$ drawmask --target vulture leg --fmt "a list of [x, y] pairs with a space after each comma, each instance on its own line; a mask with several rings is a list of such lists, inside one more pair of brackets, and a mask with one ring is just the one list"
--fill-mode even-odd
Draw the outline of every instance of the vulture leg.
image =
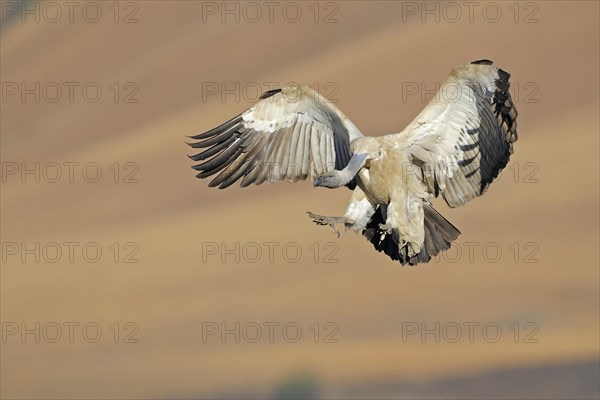
[[367, 197], [361, 188], [357, 186], [353, 191], [350, 201], [347, 206], [344, 216], [357, 222], [351, 225], [346, 225], [346, 228], [351, 228], [357, 233], [363, 232], [375, 212], [376, 206]]
[[337, 188], [345, 186], [349, 183], [364, 165], [365, 165], [368, 155], [367, 153], [363, 153], [359, 154], [354, 154], [344, 169], [340, 171], [336, 170], [322, 175], [316, 178], [313, 183], [314, 187], [320, 186], [330, 188]]
[[327, 225], [331, 226], [337, 235], [339, 239], [340, 233], [337, 228], [336, 224], [344, 223], [347, 229], [347, 227], [356, 223], [357, 222], [353, 220], [344, 216], [340, 217], [322, 216], [311, 212], [307, 212], [310, 218], [318, 225]]

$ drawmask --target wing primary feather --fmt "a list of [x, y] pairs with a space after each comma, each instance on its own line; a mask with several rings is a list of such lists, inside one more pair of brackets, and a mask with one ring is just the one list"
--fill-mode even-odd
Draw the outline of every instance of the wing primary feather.
[[189, 158], [195, 161], [200, 161], [205, 159], [211, 157], [227, 147], [236, 139], [236, 135], [232, 135], [231, 137], [224, 141], [204, 151], [193, 156], [189, 156]]
[[328, 169], [327, 162], [327, 152], [328, 138], [326, 133], [325, 132], [321, 132], [318, 136], [319, 136], [319, 147], [320, 153], [321, 169], [321, 173], [325, 173]]
[[268, 177], [270, 182], [280, 180], [281, 176], [284, 175], [283, 170], [285, 168], [282, 164], [283, 158], [283, 154], [286, 150], [286, 143], [288, 136], [282, 131], [276, 133], [273, 139], [272, 151], [267, 158], [270, 162], [271, 165], [268, 171]]
[[[234, 160], [234, 156], [232, 158], [210, 170], [204, 170], [196, 175], [197, 178], [202, 179], [215, 174], [228, 166]], [[240, 148], [237, 150], [241, 153], [242, 149]]]
[[231, 136], [239, 133], [237, 129], [240, 127], [235, 126], [227, 130], [222, 132], [208, 139], [189, 145], [194, 148], [205, 148], [222, 142], [226, 140]]
[[320, 148], [319, 150], [320, 145], [319, 140], [319, 132], [315, 124], [312, 125], [310, 142], [311, 150], [311, 158], [312, 156], [311, 165], [311, 169], [312, 173], [317, 175], [317, 176], [322, 174], [320, 154]]
[[188, 136], [189, 138], [197, 140], [207, 138], [219, 133], [225, 131], [238, 124], [242, 121], [242, 114], [239, 114], [228, 121], [210, 130], [200, 134], [192, 136]]
[[276, 156], [276, 160], [279, 164], [279, 175], [277, 179], [285, 178], [289, 170], [289, 163], [291, 147], [294, 125], [284, 129], [280, 132], [277, 133], [282, 136], [281, 142]]
[[[232, 157], [230, 158], [222, 164], [215, 168], [213, 172], [209, 175], [212, 175], [222, 169], [228, 166], [240, 155], [243, 150], [242, 148], [238, 148]], [[215, 181], [218, 177], [214, 179], [207, 185], [210, 187], [214, 187], [218, 185], [214, 183]]]
[[304, 138], [305, 136], [306, 124], [299, 125], [298, 134], [298, 140], [296, 148], [295, 161], [296, 174], [298, 178], [304, 178], [303, 171], [303, 163], [304, 155], [306, 151], [305, 146], [305, 142]]
[[264, 159], [260, 166], [260, 170], [255, 182], [256, 185], [259, 185], [265, 182], [268, 178], [272, 176], [272, 172], [271, 171], [273, 167], [272, 155], [276, 148], [275, 144], [275, 140], [271, 139], [266, 150]]
[[311, 149], [310, 147], [311, 135], [311, 123], [304, 126], [303, 132], [304, 140], [303, 150], [304, 150], [301, 164], [302, 168], [302, 176], [305, 177], [309, 176], [309, 172], [310, 164], [309, 166]]
[[[254, 160], [253, 159], [258, 151], [256, 148], [252, 148], [251, 150], [245, 153], [232, 164], [226, 170], [221, 173], [221, 175], [224, 175], [222, 179], [223, 181], [219, 186], [220, 190], [229, 187], [243, 176], [249, 171]], [[236, 168], [236, 164], [240, 165]]]
[[215, 186], [219, 185], [221, 189], [231, 185], [232, 184], [243, 175], [245, 174], [246, 168], [254, 155], [254, 148], [248, 149], [241, 145], [242, 152], [228, 167], [215, 178]]
[[246, 187], [255, 182], [261, 171], [261, 166], [263, 163], [264, 157], [267, 149], [266, 149], [263, 138], [259, 139], [254, 147], [257, 149], [257, 155], [253, 159], [251, 166], [248, 173], [243, 179], [241, 183], [241, 187]]
[[324, 140], [326, 145], [325, 152], [325, 172], [329, 172], [335, 169], [334, 158], [335, 153], [333, 149], [333, 142], [328, 135], [325, 135]]
[[211, 159], [200, 164], [198, 166], [199, 169], [206, 170], [212, 169], [229, 159], [236, 153], [238, 149], [243, 150], [240, 146], [240, 140], [235, 141], [230, 147], [225, 150]]
[[298, 172], [298, 166], [296, 163], [296, 154], [299, 149], [298, 148], [299, 132], [302, 124], [300, 120], [296, 120], [292, 128], [292, 132], [288, 151], [286, 155], [286, 161], [288, 164], [286, 177], [289, 181], [294, 182], [297, 180]]

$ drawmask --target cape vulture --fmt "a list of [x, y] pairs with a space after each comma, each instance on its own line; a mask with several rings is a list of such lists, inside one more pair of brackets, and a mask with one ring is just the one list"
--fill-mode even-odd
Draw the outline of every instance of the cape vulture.
[[253, 107], [215, 128], [190, 138], [198, 140], [188, 144], [193, 148], [203, 150], [189, 158], [199, 163], [193, 167], [200, 179], [215, 175], [208, 186], [224, 189], [241, 179], [241, 186], [284, 180], [292, 182], [309, 179], [317, 186], [329, 188], [349, 187], [353, 192], [343, 217], [331, 217], [308, 213], [316, 224], [332, 226], [335, 230], [338, 223], [364, 235], [375, 247], [403, 265], [427, 262], [441, 251], [448, 249], [461, 232], [431, 206], [431, 199], [441, 195], [450, 207], [458, 207], [483, 194], [507, 163], [517, 139], [516, 110], [509, 93], [509, 73], [492, 65], [490, 60], [479, 60], [454, 68], [435, 96], [424, 109], [402, 132], [380, 137], [366, 137], [344, 114], [325, 98], [306, 86], [291, 85], [264, 93]]

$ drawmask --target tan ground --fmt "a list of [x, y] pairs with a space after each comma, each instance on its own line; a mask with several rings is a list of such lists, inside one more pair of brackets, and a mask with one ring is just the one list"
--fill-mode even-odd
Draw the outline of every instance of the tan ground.
[[[19, 17], [1, 25], [1, 82], [41, 82], [98, 82], [104, 93], [98, 103], [84, 102], [78, 89], [73, 104], [64, 97], [56, 103], [10, 95], [1, 105], [1, 155], [5, 174], [11, 166], [72, 162], [100, 164], [103, 174], [98, 183], [86, 183], [77, 169], [74, 184], [63, 177], [57, 184], [11, 175], [2, 180], [2, 223], [1, 316], [4, 337], [1, 355], [2, 398], [38, 398], [210, 396], [228, 393], [268, 393], [295, 370], [311, 370], [330, 393], [383, 381], [429, 381], [499, 369], [597, 360], [599, 353], [598, 163], [599, 135], [599, 7], [597, 2], [540, 2], [515, 17], [509, 3], [497, 3], [504, 15], [498, 23], [486, 22], [479, 10], [470, 24], [465, 15], [456, 23], [407, 16], [402, 3], [339, 2], [336, 23], [314, 23], [310, 3], [299, 3], [304, 18], [292, 25], [275, 12], [275, 23], [221, 22], [216, 15], [202, 23], [202, 2], [138, 2], [137, 23], [114, 23], [110, 3], [102, 3], [103, 17], [97, 24], [87, 23], [75, 12], [75, 23], [21, 22]], [[486, 57], [511, 73], [519, 115], [519, 141], [509, 167], [486, 195], [466, 207], [452, 210], [439, 202], [438, 209], [464, 232], [459, 241], [462, 252], [416, 268], [402, 268], [377, 252], [361, 237], [345, 233], [339, 240], [329, 229], [312, 225], [305, 211], [336, 215], [343, 210], [350, 192], [317, 190], [307, 183], [215, 190], [194, 178], [183, 136], [209, 129], [250, 106], [254, 83], [267, 90], [266, 82], [317, 84], [366, 134], [379, 135], [400, 131], [424, 105], [420, 94], [403, 97], [403, 86], [441, 83], [454, 65]], [[288, 343], [277, 329], [274, 342], [235, 343], [231, 334], [223, 344], [216, 335], [202, 343], [203, 322], [248, 323], [299, 323], [303, 333], [298, 343]], [[488, 343], [477, 329], [473, 344], [464, 337], [456, 343], [401, 337], [406, 324], [462, 322], [497, 323], [504, 329], [498, 343]], [[66, 254], [55, 264], [7, 253], [12, 242], [21, 247], [54, 242], [96, 242], [104, 249], [99, 263], [86, 262], [77, 249], [72, 264]], [[65, 327], [59, 343], [35, 343], [34, 336], [5, 335], [12, 326], [71, 322], [99, 324], [103, 330], [98, 343], [86, 343], [79, 330], [71, 344]], [[209, 242], [264, 251], [256, 263], [248, 262], [255, 252], [241, 254], [241, 261], [202, 253]], [[237, 84], [249, 95], [203, 98], [203, 84]], [[137, 344], [113, 343], [112, 323], [138, 325]], [[112, 243], [136, 243], [138, 263], [113, 262]], [[137, 103], [114, 102], [109, 86], [119, 81], [124, 99], [126, 81], [138, 85]], [[119, 162], [122, 182], [127, 161], [137, 164], [136, 183], [114, 183], [112, 165]], [[288, 262], [280, 250], [288, 243], [303, 250], [297, 263]], [[526, 322], [536, 323], [538, 343], [523, 343]], [[481, 250], [485, 246], [502, 249], [497, 263], [489, 262]], [[324, 342], [329, 320], [337, 324], [336, 343]], [[271, 263], [264, 242], [278, 243]], [[315, 344], [311, 324], [319, 322], [321, 337]], [[509, 326], [520, 322], [519, 344]], [[471, 259], [466, 250], [470, 241], [477, 246]], [[534, 10], [537, 23], [522, 22]], [[320, 20], [330, 11], [322, 2]], [[332, 249], [334, 263], [323, 262]], [[120, 262], [131, 247], [119, 253]], [[131, 10], [122, 8], [121, 20]]]

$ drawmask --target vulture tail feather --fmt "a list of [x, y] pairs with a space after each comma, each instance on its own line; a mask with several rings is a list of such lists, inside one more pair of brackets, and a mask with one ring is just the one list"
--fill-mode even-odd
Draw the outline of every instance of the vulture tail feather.
[[430, 261], [432, 257], [450, 248], [451, 242], [457, 239], [461, 232], [440, 214], [430, 204], [424, 204], [424, 221], [425, 239], [420, 252], [416, 255], [411, 257], [407, 255], [407, 250], [405, 245], [402, 249], [398, 249], [398, 240], [397, 235], [384, 234], [378, 226], [386, 223], [382, 213], [381, 208], [378, 208], [365, 228], [362, 233], [373, 245], [377, 251], [382, 252], [387, 255], [393, 260], [398, 261], [403, 265], [415, 265], [419, 263], [425, 263]]

